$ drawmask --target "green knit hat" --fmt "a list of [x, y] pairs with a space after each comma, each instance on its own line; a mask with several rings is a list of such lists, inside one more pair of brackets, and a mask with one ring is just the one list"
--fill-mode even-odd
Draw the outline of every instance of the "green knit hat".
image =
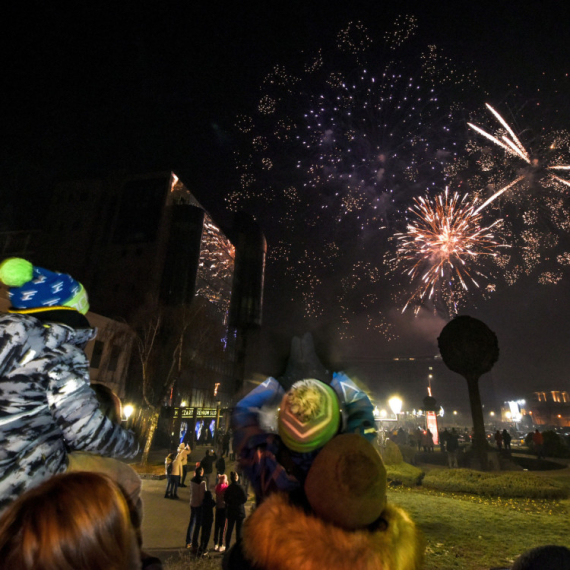
[[309, 452], [324, 446], [338, 431], [341, 419], [338, 397], [331, 387], [315, 379], [304, 379], [294, 384], [289, 391], [284, 395], [279, 412], [278, 423], [278, 429], [281, 439], [288, 448], [297, 452]]

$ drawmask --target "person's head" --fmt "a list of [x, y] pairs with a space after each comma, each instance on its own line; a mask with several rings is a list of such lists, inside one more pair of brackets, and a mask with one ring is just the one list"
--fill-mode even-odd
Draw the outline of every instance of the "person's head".
[[279, 411], [278, 420], [278, 430], [283, 443], [290, 449], [297, 452], [310, 452], [322, 447], [338, 433], [341, 423], [341, 415], [338, 398], [330, 386], [314, 378], [309, 378], [294, 383], [291, 388], [283, 397]]
[[25, 259], [15, 257], [6, 259], [0, 263], [0, 280], [9, 287], [9, 296], [12, 306], [11, 312], [21, 312], [28, 313], [36, 311], [44, 311], [48, 308], [61, 308], [74, 309], [84, 315], [88, 312], [89, 306], [87, 294], [83, 286], [69, 275], [51, 271], [34, 265]]
[[92, 383], [91, 388], [95, 393], [102, 413], [114, 423], [120, 426], [122, 415], [122, 406], [121, 401], [117, 395], [106, 385], [99, 383]]
[[219, 477], [219, 484], [225, 485], [226, 483], [227, 485], [227, 476], [225, 474], [221, 474]]
[[541, 570], [545, 569], [554, 570], [570, 570], [570, 550], [563, 546], [547, 545], [532, 549], [519, 556], [512, 567], [512, 570]]
[[55, 476], [23, 494], [5, 510], [0, 520], [0, 569], [43, 570], [115, 570], [140, 568], [140, 552], [127, 501], [121, 491], [107, 476], [91, 472], [71, 472]]
[[211, 451], [212, 450], [208, 449], [206, 451], [206, 456], [210, 456]]
[[204, 471], [203, 467], [202, 466], [198, 466], [195, 472], [197, 476], [201, 477], [203, 475]]
[[239, 476], [237, 472], [232, 471], [230, 474], [230, 481], [233, 482], [238, 482], [239, 478]]

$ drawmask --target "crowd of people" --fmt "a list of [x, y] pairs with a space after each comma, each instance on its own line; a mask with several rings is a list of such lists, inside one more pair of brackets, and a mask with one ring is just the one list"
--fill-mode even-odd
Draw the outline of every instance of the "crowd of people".
[[[330, 373], [315, 356], [311, 337], [294, 339], [287, 368], [280, 378], [269, 378], [238, 402], [231, 419], [233, 438], [228, 430], [216, 441], [221, 456], [209, 447], [194, 468], [190, 461], [191, 446], [183, 443], [165, 458], [166, 499], [176, 500], [190, 470], [194, 472], [190, 482], [190, 510], [185, 547], [197, 556], [207, 556], [213, 529], [214, 550], [223, 553], [223, 570], [267, 570], [271, 568], [419, 570], [423, 566], [424, 543], [420, 532], [405, 510], [386, 502], [387, 472], [375, 447], [376, 431], [372, 405], [367, 395], [343, 372]], [[11, 312], [0, 317], [0, 570], [161, 570], [161, 561], [143, 551], [141, 525], [143, 514], [140, 478], [128, 465], [114, 458], [133, 458], [139, 451], [136, 435], [122, 427], [120, 402], [110, 390], [90, 384], [85, 345], [95, 334], [85, 316], [89, 307], [85, 289], [69, 275], [54, 273], [15, 257], [0, 263], [0, 280], [10, 287]], [[562, 547], [544, 547], [522, 555], [513, 568], [524, 570], [538, 568], [569, 569], [570, 551]], [[263, 406], [274, 406], [278, 411], [278, 433], [264, 431], [259, 418]], [[458, 435], [453, 429], [440, 438], [453, 466], [457, 466]], [[432, 432], [414, 433], [417, 448], [433, 452]], [[255, 508], [244, 527], [249, 483], [255, 494]], [[237, 466], [226, 475], [226, 461], [234, 452]], [[542, 441], [538, 431], [532, 437], [539, 454]], [[508, 445], [504, 434], [498, 433], [497, 446]]]

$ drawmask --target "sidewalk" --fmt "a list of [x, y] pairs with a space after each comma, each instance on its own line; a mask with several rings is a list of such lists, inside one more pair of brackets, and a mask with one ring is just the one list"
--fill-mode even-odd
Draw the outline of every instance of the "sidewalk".
[[[164, 496], [167, 483], [166, 479], [146, 478], [141, 473], [142, 483], [142, 496], [144, 513], [142, 528], [144, 550], [164, 560], [181, 553], [186, 552], [186, 533], [190, 515], [190, 480], [194, 475], [195, 463], [203, 458], [207, 449], [213, 449], [209, 446], [199, 446], [193, 449], [189, 458], [190, 468], [185, 482], [188, 487], [179, 487], [178, 494], [180, 500], [165, 499]], [[166, 449], [151, 452], [149, 459], [149, 464], [155, 464], [164, 460], [168, 452]], [[213, 550], [213, 527], [210, 542], [210, 557], [218, 556], [221, 561], [222, 555]], [[235, 464], [226, 458], [226, 475], [233, 469]], [[246, 506], [246, 513], [250, 511], [250, 502]], [[215, 480], [215, 475], [211, 477], [212, 487]], [[232, 545], [235, 540], [235, 531], [232, 540]], [[250, 488], [250, 501], [252, 495]]]

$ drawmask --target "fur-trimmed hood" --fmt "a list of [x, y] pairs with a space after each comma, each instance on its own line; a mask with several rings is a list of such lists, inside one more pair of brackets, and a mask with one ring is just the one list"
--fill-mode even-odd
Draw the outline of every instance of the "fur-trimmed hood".
[[422, 536], [413, 522], [403, 510], [393, 505], [387, 505], [381, 516], [385, 523], [374, 530], [365, 530], [348, 531], [328, 523], [291, 504], [284, 494], [274, 494], [258, 507], [245, 523], [243, 533], [243, 553], [252, 566], [261, 570], [345, 570], [418, 570], [422, 567], [424, 547]]

